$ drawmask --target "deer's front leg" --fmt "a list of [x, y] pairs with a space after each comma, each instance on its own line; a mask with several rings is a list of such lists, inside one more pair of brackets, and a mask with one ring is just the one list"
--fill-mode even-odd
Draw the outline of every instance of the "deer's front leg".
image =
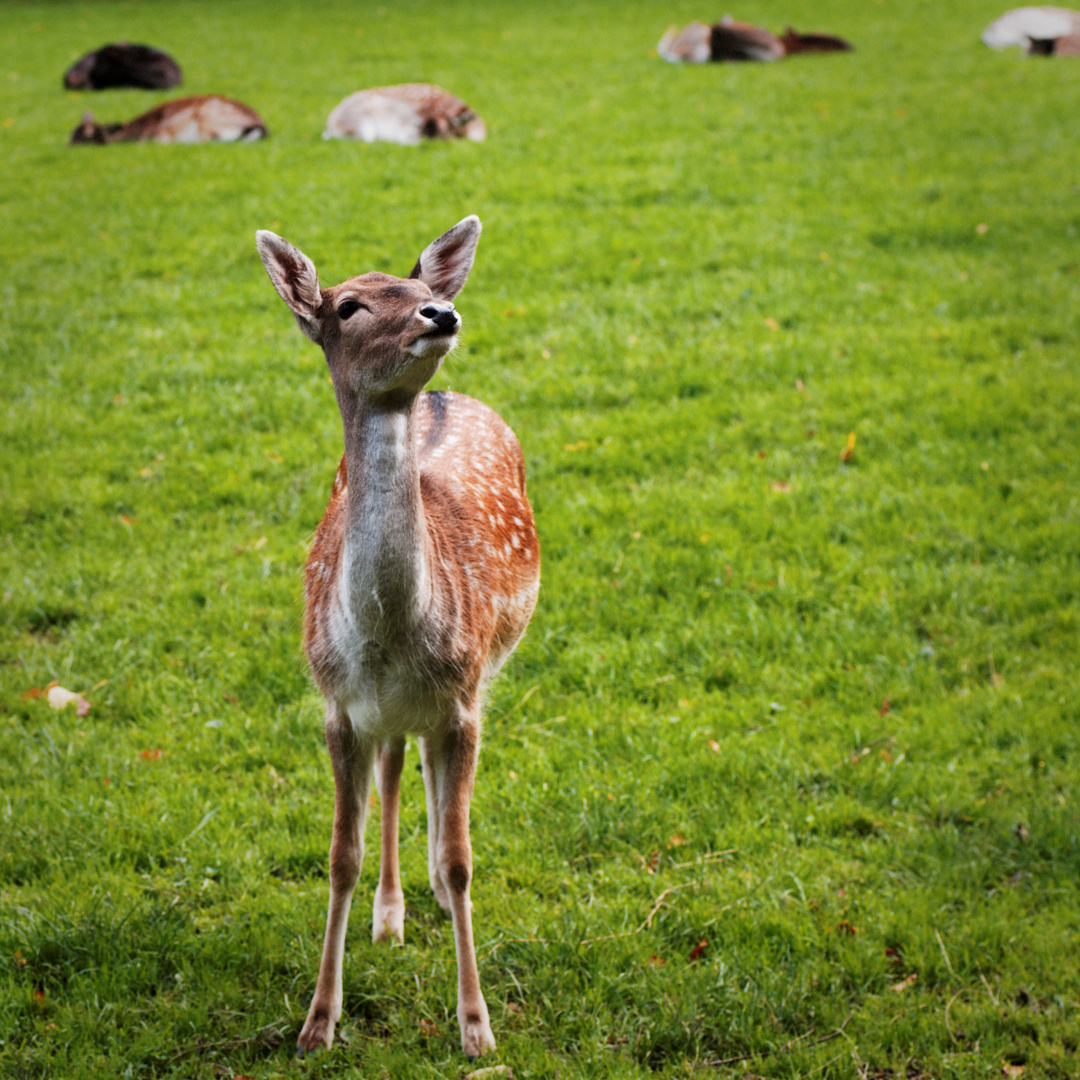
[[358, 739], [348, 718], [331, 705], [327, 712], [326, 735], [335, 781], [335, 812], [329, 862], [330, 897], [324, 944], [316, 988], [307, 1018], [298, 1040], [298, 1055], [332, 1044], [335, 1026], [342, 1010], [342, 965], [346, 930], [352, 894], [359, 876], [363, 855], [363, 835], [371, 773], [373, 748], [369, 742]]
[[476, 765], [479, 739], [479, 709], [465, 717], [441, 738], [431, 738], [428, 748], [437, 804], [438, 829], [435, 858], [437, 872], [452, 914], [458, 969], [458, 1016], [464, 1053], [472, 1059], [495, 1047], [487, 1006], [480, 988], [472, 931], [470, 888], [472, 873], [472, 856], [469, 832], [469, 811]]
[[380, 878], [374, 897], [372, 937], [373, 942], [388, 941], [403, 942], [403, 929], [405, 909], [399, 869], [398, 848], [400, 779], [405, 756], [405, 739], [401, 737], [389, 740], [380, 746], [376, 754], [376, 780], [380, 798], [381, 816], [381, 839]]

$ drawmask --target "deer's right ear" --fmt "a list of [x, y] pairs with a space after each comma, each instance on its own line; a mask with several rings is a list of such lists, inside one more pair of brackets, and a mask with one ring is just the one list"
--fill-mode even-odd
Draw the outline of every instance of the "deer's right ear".
[[316, 343], [321, 342], [321, 329], [317, 314], [321, 301], [321, 297], [316, 268], [309, 258], [298, 249], [272, 232], [259, 229], [256, 233], [257, 248], [265, 268], [276, 290], [292, 311], [301, 330]]

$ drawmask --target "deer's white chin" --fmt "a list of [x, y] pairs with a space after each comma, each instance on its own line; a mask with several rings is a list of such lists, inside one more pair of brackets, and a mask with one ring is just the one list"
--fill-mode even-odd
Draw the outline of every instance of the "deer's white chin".
[[452, 334], [428, 334], [420, 336], [407, 347], [406, 351], [413, 357], [422, 358], [440, 357], [445, 355], [455, 347], [457, 338], [456, 333]]

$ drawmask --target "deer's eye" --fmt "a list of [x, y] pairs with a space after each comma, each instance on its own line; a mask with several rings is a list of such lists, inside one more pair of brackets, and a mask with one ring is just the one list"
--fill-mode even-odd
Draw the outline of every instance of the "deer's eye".
[[368, 310], [367, 306], [353, 299], [349, 299], [344, 301], [337, 309], [337, 313], [340, 319], [346, 320], [356, 313], [356, 311], [362, 308]]

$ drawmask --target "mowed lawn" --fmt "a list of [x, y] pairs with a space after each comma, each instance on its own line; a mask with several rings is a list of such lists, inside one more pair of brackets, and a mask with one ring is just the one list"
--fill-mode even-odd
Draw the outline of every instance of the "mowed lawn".
[[[761, 65], [670, 67], [653, 50], [667, 24], [724, 14], [700, 3], [170, 2], [7, 3], [0, 13], [0, 1072], [8, 1078], [308, 1076], [457, 1079], [483, 1065], [508, 1065], [515, 1077], [1075, 1077], [1080, 1039], [1080, 707], [1080, 360], [1080, 64], [990, 52], [978, 34], [1003, 8], [991, 0], [749, 0], [731, 13], [762, 25], [841, 33], [858, 51]], [[308, 252], [329, 284], [371, 268], [405, 275], [425, 244], [470, 212], [485, 222], [476, 268], [459, 301], [464, 341], [432, 385], [481, 397], [512, 423], [524, 447], [544, 558], [542, 598], [527, 637], [492, 690], [473, 810], [475, 938], [498, 1051], [474, 1066], [458, 1050], [452, 930], [428, 890], [422, 783], [410, 745], [403, 796], [404, 948], [371, 946], [372, 844], [356, 896], [345, 964], [345, 1013], [334, 1050], [297, 1065], [292, 1052], [314, 985], [326, 903], [332, 784], [316, 695], [300, 652], [301, 566], [341, 452], [340, 420], [321, 353], [301, 336], [258, 263], [253, 231], [270, 227]], [[491, 134], [484, 145], [367, 146], [320, 139], [328, 110], [356, 88], [418, 79], [446, 86], [483, 114]], [[67, 147], [66, 138], [87, 107], [102, 121], [123, 120], [180, 93], [226, 93], [258, 109], [272, 133], [263, 145]], [[173, 52], [186, 73], [183, 92], [66, 93], [60, 76], [82, 52], [125, 37]], [[90, 712], [54, 711], [38, 692], [54, 681], [87, 697]]]

